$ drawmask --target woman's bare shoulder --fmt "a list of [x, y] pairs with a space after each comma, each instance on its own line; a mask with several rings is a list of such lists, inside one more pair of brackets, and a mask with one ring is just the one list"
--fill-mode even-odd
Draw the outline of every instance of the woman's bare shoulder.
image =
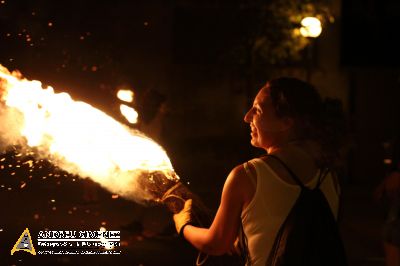
[[243, 199], [243, 203], [244, 205], [251, 200], [255, 192], [256, 187], [254, 183], [245, 168], [243, 164], [242, 164], [233, 168], [228, 177], [225, 185], [230, 188], [231, 192]]

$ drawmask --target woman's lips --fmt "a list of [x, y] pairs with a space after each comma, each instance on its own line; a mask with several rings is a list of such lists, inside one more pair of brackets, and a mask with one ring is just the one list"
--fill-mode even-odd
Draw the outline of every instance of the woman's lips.
[[251, 134], [256, 134], [256, 130], [255, 127], [251, 126]]

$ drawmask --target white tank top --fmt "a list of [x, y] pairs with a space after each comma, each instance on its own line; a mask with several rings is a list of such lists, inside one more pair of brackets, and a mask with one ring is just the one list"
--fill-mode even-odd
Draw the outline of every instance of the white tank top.
[[[247, 238], [248, 250], [252, 266], [264, 266], [274, 242], [278, 230], [294, 204], [300, 193], [300, 187], [294, 184], [290, 184], [281, 179], [262, 159], [257, 158], [249, 161], [255, 168], [257, 177], [257, 184], [254, 196], [246, 208], [242, 210], [241, 217], [243, 226], [243, 230]], [[339, 188], [335, 187], [335, 183], [330, 172], [324, 179], [320, 187], [328, 202], [336, 219], [337, 216], [339, 202]], [[313, 189], [317, 185], [320, 170], [315, 177], [310, 180], [305, 186]]]

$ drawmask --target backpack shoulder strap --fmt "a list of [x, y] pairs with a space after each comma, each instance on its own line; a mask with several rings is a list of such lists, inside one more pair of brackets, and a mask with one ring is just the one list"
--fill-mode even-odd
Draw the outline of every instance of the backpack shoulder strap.
[[304, 185], [297, 176], [280, 158], [274, 155], [266, 155], [273, 158], [280, 162], [284, 167], [290, 174], [294, 181], [303, 189], [306, 187]]
[[257, 185], [257, 177], [252, 171], [256, 172], [254, 165], [249, 162], [247, 162], [243, 164], [243, 166], [247, 175], [251, 181], [252, 184], [255, 188]]
[[321, 171], [319, 173], [318, 181], [316, 187], [315, 185], [315, 189], [318, 189], [324, 181], [327, 175], [329, 174], [330, 170], [327, 168], [323, 168], [325, 169], [321, 169]]

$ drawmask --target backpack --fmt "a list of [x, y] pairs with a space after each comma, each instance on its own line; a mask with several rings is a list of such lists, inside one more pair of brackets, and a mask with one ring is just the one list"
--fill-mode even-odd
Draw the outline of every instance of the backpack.
[[337, 224], [328, 202], [319, 187], [329, 171], [327, 169], [320, 172], [317, 185], [314, 189], [310, 189], [304, 186], [300, 180], [282, 160], [275, 156], [269, 155], [279, 161], [288, 171], [293, 179], [301, 188], [300, 194], [278, 232], [266, 263], [267, 266], [338, 266], [347, 265], [345, 252]]

